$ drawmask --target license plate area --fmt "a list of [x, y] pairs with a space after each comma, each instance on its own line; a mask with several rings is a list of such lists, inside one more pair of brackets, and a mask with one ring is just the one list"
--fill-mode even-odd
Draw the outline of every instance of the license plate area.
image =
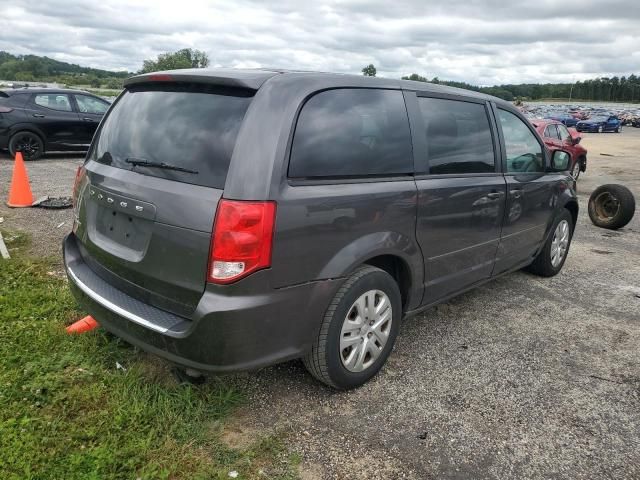
[[97, 210], [96, 227], [96, 231], [104, 237], [122, 246], [141, 253], [146, 247], [150, 234], [151, 227], [148, 220], [137, 218], [125, 212], [114, 210], [100, 205]]
[[141, 261], [148, 247], [153, 231], [156, 212], [155, 206], [147, 202], [143, 202], [118, 194], [91, 186], [90, 185], [87, 206], [88, 233], [93, 243], [113, 255], [127, 261], [136, 262]]

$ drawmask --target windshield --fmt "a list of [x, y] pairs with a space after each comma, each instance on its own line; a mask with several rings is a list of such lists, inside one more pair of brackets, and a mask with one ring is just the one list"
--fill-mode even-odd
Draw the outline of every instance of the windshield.
[[[153, 84], [130, 88], [118, 100], [103, 122], [88, 158], [115, 167], [135, 171], [145, 175], [154, 176], [182, 182], [223, 189], [239, 129], [252, 97], [250, 91], [191, 84]], [[165, 164], [176, 168], [157, 168], [157, 164]]]

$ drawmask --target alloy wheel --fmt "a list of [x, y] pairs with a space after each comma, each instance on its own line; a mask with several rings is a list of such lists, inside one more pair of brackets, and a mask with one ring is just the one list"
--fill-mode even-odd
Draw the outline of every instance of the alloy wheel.
[[372, 366], [383, 350], [389, 338], [393, 316], [391, 302], [387, 294], [379, 290], [369, 290], [363, 294], [353, 303], [346, 316], [342, 326], [340, 337], [340, 356], [343, 366], [351, 372], [361, 372]]
[[563, 219], [556, 227], [552, 241], [550, 254], [551, 256], [551, 263], [554, 268], [557, 268], [561, 263], [565, 256], [568, 249], [570, 234], [570, 229], [568, 221]]
[[16, 152], [20, 151], [27, 160], [34, 157], [39, 153], [40, 149], [40, 141], [34, 134], [30, 133], [20, 133], [15, 142], [15, 150]]

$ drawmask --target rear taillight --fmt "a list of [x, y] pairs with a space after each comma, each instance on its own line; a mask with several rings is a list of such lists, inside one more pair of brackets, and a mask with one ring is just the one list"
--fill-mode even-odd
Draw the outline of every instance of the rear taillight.
[[0, 106], [0, 113], [9, 113], [14, 110], [13, 109], [9, 107], [4, 106]]
[[270, 267], [271, 263], [271, 255], [276, 209], [275, 202], [238, 201], [222, 199], [218, 205], [212, 236], [212, 243], [207, 277], [209, 282], [220, 284], [228, 284], [246, 276], [255, 271]]
[[80, 165], [77, 170], [75, 178], [73, 188], [72, 200], [75, 207], [77, 200], [78, 191], [77, 191], [80, 179], [84, 170], [84, 166]]

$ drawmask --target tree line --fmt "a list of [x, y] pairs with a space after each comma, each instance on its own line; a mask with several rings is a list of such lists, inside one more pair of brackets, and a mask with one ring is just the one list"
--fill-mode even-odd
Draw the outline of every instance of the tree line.
[[[5, 51], [0, 51], [0, 79], [18, 82], [46, 82], [59, 83], [69, 86], [90, 86], [96, 88], [121, 89], [125, 78], [129, 77], [135, 73], [124, 71], [120, 72], [84, 67], [74, 64], [58, 61], [47, 57], [34, 55], [14, 55]], [[195, 49], [182, 49], [175, 52], [161, 54], [155, 59], [144, 60], [142, 67], [137, 73], [146, 73], [155, 71], [185, 68], [202, 68], [208, 66], [209, 60], [206, 53]]]
[[[634, 74], [627, 76], [601, 77], [572, 83], [520, 84], [506, 84], [495, 86], [478, 86], [463, 82], [442, 80], [437, 77], [430, 78], [414, 73], [401, 79], [441, 84], [489, 94], [510, 101], [521, 99], [525, 100], [562, 99], [620, 102], [640, 102], [640, 78]], [[61, 83], [67, 85], [88, 85], [95, 88], [121, 89], [123, 80], [135, 73], [129, 72], [117, 72], [85, 67], [36, 55], [13, 55], [8, 52], [0, 51], [0, 79], [15, 81], [37, 81]], [[138, 73], [187, 68], [201, 68], [209, 66], [209, 58], [204, 51], [188, 48], [161, 54], [156, 59], [145, 59]], [[376, 76], [377, 70], [372, 63], [361, 69], [364, 76]]]
[[619, 102], [635, 103], [640, 102], [640, 78], [633, 73], [627, 77], [603, 77], [570, 83], [522, 84], [506, 84], [488, 87], [480, 87], [463, 82], [441, 80], [435, 77], [430, 80], [415, 73], [408, 76], [403, 76], [402, 79], [434, 83], [480, 92], [495, 96], [508, 101], [523, 100], [566, 99], [588, 101]]
[[80, 65], [59, 61], [46, 57], [34, 55], [13, 55], [5, 51], [0, 51], [0, 79], [5, 80], [30, 82], [28, 81], [52, 82], [70, 85], [89, 85], [97, 88], [102, 86], [115, 89], [122, 88], [122, 83], [125, 78], [132, 75], [128, 72], [117, 72], [78, 66]]
[[[603, 77], [570, 83], [522, 84], [506, 84], [488, 87], [482, 87], [463, 82], [440, 80], [437, 76], [431, 79], [414, 73], [407, 76], [403, 76], [402, 79], [439, 84], [480, 92], [498, 97], [508, 101], [521, 100], [568, 99], [579, 101], [592, 101], [640, 103], [640, 78], [633, 73], [627, 77]], [[376, 76], [377, 70], [373, 64], [369, 64], [361, 70], [364, 76]]]

